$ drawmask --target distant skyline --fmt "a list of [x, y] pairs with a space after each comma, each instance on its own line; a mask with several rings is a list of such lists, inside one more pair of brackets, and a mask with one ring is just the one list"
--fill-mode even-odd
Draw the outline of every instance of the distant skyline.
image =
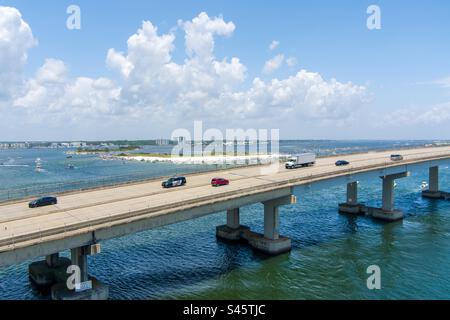
[[[214, 1], [86, 1], [4, 1], [0, 4], [0, 141], [137, 140], [168, 138], [176, 128], [192, 129], [195, 120], [202, 120], [205, 128], [280, 129], [281, 140], [298, 139], [422, 140], [450, 139], [450, 55], [450, 3], [441, 1], [416, 2], [398, 1], [266, 1], [262, 2]], [[368, 17], [367, 8], [375, 3], [381, 10], [381, 30], [369, 30], [366, 24]], [[71, 4], [80, 7], [80, 29], [69, 30], [66, 23], [70, 15], [66, 11]]]

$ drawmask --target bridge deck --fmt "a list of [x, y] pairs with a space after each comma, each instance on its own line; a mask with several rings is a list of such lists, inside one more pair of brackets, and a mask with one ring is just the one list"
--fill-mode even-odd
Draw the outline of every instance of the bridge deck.
[[[187, 186], [163, 190], [160, 180], [63, 195], [58, 198], [59, 205], [30, 209], [27, 202], [7, 203], [0, 205], [0, 253], [44, 241], [46, 237], [55, 238], [63, 238], [74, 233], [105, 228], [114, 223], [127, 223], [144, 215], [154, 216], [173, 213], [178, 210], [197, 207], [210, 203], [224, 201], [242, 196], [290, 187], [306, 183], [312, 180], [321, 180], [356, 172], [372, 171], [390, 166], [396, 166], [433, 160], [450, 158], [450, 147], [439, 147], [368, 153], [322, 158], [318, 159], [317, 164], [312, 167], [287, 170], [281, 166], [278, 172], [266, 175], [261, 175], [261, 166], [234, 169], [191, 175], [187, 175]], [[229, 186], [214, 188], [210, 186], [210, 179], [215, 176], [225, 177], [231, 181]], [[335, 161], [342, 158], [351, 162], [351, 166], [339, 167], [334, 166]], [[390, 161], [389, 155], [394, 153], [402, 154], [405, 160], [398, 162]]]

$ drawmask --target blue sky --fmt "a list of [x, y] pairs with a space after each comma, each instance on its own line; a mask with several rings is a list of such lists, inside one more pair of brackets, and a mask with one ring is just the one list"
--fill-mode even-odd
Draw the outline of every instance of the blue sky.
[[[450, 3], [445, 1], [216, 1], [34, 1], [0, 1], [0, 6], [16, 7], [39, 43], [27, 50], [28, 57], [22, 71], [25, 81], [29, 81], [49, 57], [63, 61], [70, 73], [70, 77], [107, 78], [124, 88], [128, 85], [118, 72], [106, 64], [107, 51], [112, 48], [127, 55], [127, 39], [142, 26], [142, 21], [148, 20], [158, 28], [158, 34], [174, 34], [171, 62], [181, 65], [189, 58], [185, 51], [185, 31], [178, 21], [190, 21], [204, 11], [211, 19], [217, 17], [234, 24], [235, 28], [228, 36], [214, 36], [214, 56], [217, 61], [227, 58], [237, 57], [246, 70], [245, 80], [241, 81], [234, 90], [239, 92], [251, 89], [255, 77], [267, 83], [288, 78], [302, 69], [319, 74], [327, 84], [334, 79], [340, 83], [349, 83], [364, 87], [364, 98], [341, 101], [342, 96], [329, 98], [332, 103], [345, 105], [343, 110], [330, 109], [337, 117], [330, 117], [296, 111], [288, 116], [289, 120], [276, 119], [262, 107], [258, 115], [229, 118], [224, 120], [232, 126], [282, 128], [281, 136], [285, 138], [394, 138], [450, 138], [450, 85], [446, 82], [450, 74], [450, 40]], [[0, 111], [11, 121], [19, 117], [23, 130], [16, 134], [17, 139], [100, 138], [147, 138], [170, 135], [171, 130], [181, 126], [189, 127], [193, 119], [181, 116], [171, 109], [168, 125], [160, 126], [160, 120], [150, 121], [147, 129], [132, 130], [129, 124], [122, 127], [111, 119], [111, 128], [107, 125], [96, 127], [93, 121], [87, 129], [82, 118], [63, 124], [65, 117], [57, 117], [61, 123], [48, 126], [38, 122], [27, 123], [23, 118], [29, 116], [30, 105], [25, 114], [17, 105], [13, 111], [8, 111], [9, 102]], [[64, 26], [68, 16], [65, 11], [71, 3], [81, 7], [81, 30], [69, 30]], [[366, 26], [367, 6], [377, 4], [381, 10], [382, 30], [368, 30]], [[262, 72], [265, 62], [281, 54], [285, 60], [294, 57], [297, 63], [289, 67], [286, 62], [269, 74]], [[224, 123], [199, 114], [195, 118], [222, 129]], [[284, 101], [280, 108], [309, 108], [300, 104], [297, 96], [297, 105]], [[9, 139], [14, 139], [11, 127], [6, 126], [0, 133]], [[437, 118], [428, 114], [428, 110], [436, 110], [443, 115]], [[268, 48], [273, 40], [280, 42], [273, 51]], [[108, 116], [101, 113], [98, 121], [104, 124]], [[141, 101], [153, 113], [150, 100]], [[190, 100], [188, 109], [179, 111], [183, 114], [195, 107]], [[71, 133], [61, 132], [62, 128], [71, 128]], [[396, 124], [396, 119], [402, 119], [402, 123]], [[338, 108], [327, 105], [323, 108]], [[273, 106], [271, 101], [266, 108]]]

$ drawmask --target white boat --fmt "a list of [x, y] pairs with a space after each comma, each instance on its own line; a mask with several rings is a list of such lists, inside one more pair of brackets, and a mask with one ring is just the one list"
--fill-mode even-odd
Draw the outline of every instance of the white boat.
[[35, 170], [39, 172], [42, 171], [42, 163], [40, 158], [36, 158], [35, 163]]
[[422, 181], [421, 188], [422, 192], [424, 190], [428, 190], [429, 185], [428, 184], [426, 181]]

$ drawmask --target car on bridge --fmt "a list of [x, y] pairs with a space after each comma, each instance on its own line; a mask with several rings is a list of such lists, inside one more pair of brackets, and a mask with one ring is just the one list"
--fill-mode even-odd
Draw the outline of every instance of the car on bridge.
[[186, 178], [184, 177], [172, 177], [167, 180], [162, 182], [162, 187], [165, 188], [170, 188], [175, 187], [182, 186], [186, 184]]
[[399, 161], [403, 160], [403, 156], [399, 154], [392, 154], [390, 157], [391, 160], [394, 161]]
[[229, 185], [229, 180], [228, 180], [224, 178], [213, 178], [211, 181], [211, 185], [214, 187], [220, 186]]
[[52, 196], [45, 196], [47, 197], [42, 197], [37, 199], [30, 202], [29, 203], [29, 208], [33, 208], [51, 205], [56, 205], [57, 203], [57, 198]]
[[338, 166], [345, 166], [350, 164], [351, 163], [345, 160], [339, 160], [337, 161], [336, 161], [335, 165]]

